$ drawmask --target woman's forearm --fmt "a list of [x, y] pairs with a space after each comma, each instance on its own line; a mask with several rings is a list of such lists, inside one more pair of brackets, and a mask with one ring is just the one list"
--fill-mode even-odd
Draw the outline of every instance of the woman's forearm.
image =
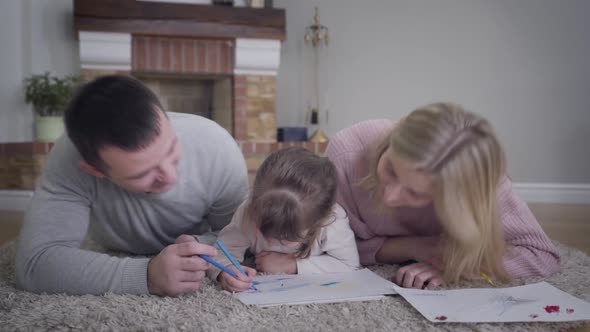
[[415, 260], [421, 262], [430, 261], [433, 257], [435, 248], [438, 242], [438, 236], [406, 236], [404, 237], [391, 237], [385, 240], [382, 246], [378, 251], [375, 257], [378, 263], [391, 264], [396, 264], [411, 260]]

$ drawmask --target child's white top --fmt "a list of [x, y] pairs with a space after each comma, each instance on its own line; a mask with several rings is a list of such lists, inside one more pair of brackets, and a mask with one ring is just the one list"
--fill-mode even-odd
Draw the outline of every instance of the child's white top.
[[[342, 272], [355, 270], [360, 268], [359, 257], [354, 234], [350, 227], [346, 212], [338, 203], [332, 207], [332, 214], [326, 218], [327, 225], [321, 228], [319, 234], [311, 247], [310, 256], [304, 259], [297, 259], [297, 274], [304, 274]], [[269, 251], [283, 253], [295, 253], [297, 249], [278, 244], [271, 245], [260, 233], [254, 230], [246, 231], [243, 225], [245, 221], [244, 212], [248, 199], [237, 208], [230, 224], [221, 230], [218, 237], [236, 260], [240, 262], [244, 260], [244, 254], [248, 248], [255, 255], [264, 251]], [[215, 259], [223, 265], [232, 264], [219, 249]], [[213, 266], [207, 273], [215, 281], [221, 271]]]

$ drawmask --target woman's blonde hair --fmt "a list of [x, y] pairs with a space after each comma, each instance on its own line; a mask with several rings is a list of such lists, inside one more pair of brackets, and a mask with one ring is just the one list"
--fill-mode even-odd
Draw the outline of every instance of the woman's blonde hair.
[[418, 169], [430, 172], [433, 176], [433, 203], [443, 230], [443, 253], [444, 277], [446, 282], [456, 282], [462, 277], [474, 277], [483, 272], [501, 281], [506, 281], [510, 278], [504, 267], [502, 258], [505, 251], [505, 243], [497, 203], [497, 188], [505, 172], [505, 159], [503, 150], [489, 122], [476, 114], [466, 111], [459, 105], [451, 103], [434, 103], [415, 110], [397, 124], [386, 138], [377, 146], [371, 159], [370, 172], [363, 181], [363, 185], [368, 188], [376, 200], [381, 200], [377, 170], [378, 161], [384, 153], [394, 153], [398, 157], [414, 163]]

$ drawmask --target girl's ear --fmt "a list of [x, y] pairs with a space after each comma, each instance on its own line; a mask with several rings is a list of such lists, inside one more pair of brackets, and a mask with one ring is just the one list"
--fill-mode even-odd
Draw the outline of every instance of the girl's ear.
[[98, 178], [105, 178], [106, 176], [107, 175], [103, 173], [97, 169], [93, 166], [89, 164], [84, 161], [81, 161], [79, 165], [81, 169], [88, 173], [89, 174]]

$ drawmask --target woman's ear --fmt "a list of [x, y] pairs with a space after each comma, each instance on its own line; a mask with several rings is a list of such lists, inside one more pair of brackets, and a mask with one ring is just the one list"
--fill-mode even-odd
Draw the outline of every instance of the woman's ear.
[[107, 175], [103, 173], [93, 166], [84, 161], [81, 161], [79, 165], [81, 169], [82, 169], [89, 174], [98, 178], [105, 178], [106, 176]]

